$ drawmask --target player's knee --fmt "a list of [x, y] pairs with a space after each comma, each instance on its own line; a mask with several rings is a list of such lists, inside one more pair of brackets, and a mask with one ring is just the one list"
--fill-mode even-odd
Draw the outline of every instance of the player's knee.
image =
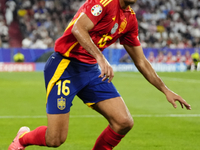
[[47, 142], [47, 146], [52, 147], [58, 147], [64, 143], [64, 141], [58, 140], [52, 140]]
[[47, 138], [46, 141], [47, 146], [52, 147], [58, 147], [64, 143], [66, 139], [66, 137], [62, 137], [64, 138]]
[[119, 122], [119, 130], [122, 132], [126, 133], [131, 130], [134, 124], [133, 118], [131, 117], [123, 117], [125, 118], [121, 118]]

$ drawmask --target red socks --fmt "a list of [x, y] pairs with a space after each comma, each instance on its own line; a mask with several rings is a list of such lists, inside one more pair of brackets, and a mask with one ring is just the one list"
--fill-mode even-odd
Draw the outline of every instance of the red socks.
[[108, 126], [100, 135], [96, 141], [96, 142], [92, 150], [112, 150], [121, 140], [125, 135], [121, 135], [117, 133], [110, 128], [110, 126]]
[[45, 135], [47, 128], [47, 126], [41, 126], [39, 127], [34, 130], [27, 133], [20, 138], [19, 137], [19, 142], [23, 145], [25, 146], [32, 145], [46, 146]]
[[[96, 141], [96, 142], [92, 150], [112, 150], [121, 140], [125, 135], [121, 135], [117, 133], [110, 128], [110, 126], [108, 126], [100, 135]], [[45, 135], [47, 128], [46, 126], [40, 126], [34, 130], [27, 133], [20, 138], [19, 137], [19, 142], [23, 145], [25, 146], [32, 145], [46, 146]]]

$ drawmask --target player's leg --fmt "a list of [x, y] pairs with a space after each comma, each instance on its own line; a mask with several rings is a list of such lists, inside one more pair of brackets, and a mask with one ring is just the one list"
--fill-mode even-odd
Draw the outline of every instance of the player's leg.
[[[74, 95], [70, 95], [70, 96], [66, 101], [66, 95], [63, 95], [63, 92], [61, 92], [61, 88], [60, 88], [62, 83], [65, 79], [64, 75], [62, 81], [60, 78], [69, 64], [69, 60], [63, 59], [58, 53], [54, 53], [48, 60], [46, 64], [44, 72], [46, 88], [47, 88], [47, 101], [46, 106], [48, 121], [48, 127], [46, 126], [41, 126], [32, 131], [29, 132], [29, 128], [24, 128], [20, 129], [16, 137], [9, 147], [9, 150], [16, 150], [21, 149], [23, 150], [26, 146], [30, 145], [51, 146], [56, 147], [58, 146], [65, 141], [67, 135], [68, 127], [69, 113], [71, 105]], [[65, 92], [64, 94], [66, 94], [66, 90]]]
[[42, 126], [37, 128], [36, 129], [25, 134], [19, 139], [20, 143], [24, 146], [32, 145], [36, 145], [52, 147], [57, 147], [61, 145], [66, 139], [68, 131], [69, 117], [69, 113], [65, 113], [67, 114], [57, 114], [53, 115], [51, 114], [47, 114], [48, 122], [48, 126], [46, 127], [45, 134], [41, 127], [45, 128], [44, 127], [46, 126]]
[[16, 137], [9, 147], [8, 150], [24, 150], [26, 146], [33, 145], [45, 146], [52, 147], [57, 147], [64, 143], [67, 137], [69, 120], [69, 113], [65, 113], [67, 114], [57, 114], [53, 115], [51, 114], [47, 114], [48, 122], [48, 126], [41, 126], [35, 129], [36, 130], [29, 131], [29, 128], [27, 127], [22, 127], [20, 133], [19, 131]]
[[77, 95], [82, 99], [84, 103], [91, 107], [101, 114], [108, 120], [110, 125], [104, 130], [97, 140], [93, 150], [110, 150], [117, 145], [127, 132], [132, 128], [133, 124], [133, 120], [123, 100], [117, 90], [112, 83], [108, 83], [108, 80], [102, 82], [102, 79], [98, 77], [101, 72], [98, 68], [91, 70], [88, 74], [90, 80], [88, 85], [84, 87], [81, 91], [79, 91]]
[[101, 101], [97, 103], [94, 105], [93, 106], [94, 109], [101, 114], [107, 119], [109, 123], [111, 128], [116, 132], [119, 134], [124, 135], [132, 128], [133, 124], [133, 119], [129, 111], [122, 98], [120, 97], [115, 97], [117, 98], [112, 98], [107, 100]]
[[200, 62], [198, 62], [197, 65], [197, 71], [200, 71]]
[[55, 114], [57, 115], [51, 114], [47, 114], [48, 122], [48, 127], [46, 133], [46, 142], [47, 146], [53, 147], [57, 147], [61, 145], [63, 143], [64, 143], [67, 137], [68, 132], [69, 118], [69, 113], [65, 113], [67, 114]]
[[122, 98], [120, 97], [115, 97], [117, 98], [112, 98], [107, 100], [101, 101], [97, 103], [94, 105], [93, 106], [94, 109], [101, 114], [108, 120], [109, 124], [109, 125], [101, 134], [96, 141], [95, 146], [94, 144], [93, 150], [110, 150], [117, 145], [126, 134], [133, 126], [133, 120], [131, 115], [129, 111]]

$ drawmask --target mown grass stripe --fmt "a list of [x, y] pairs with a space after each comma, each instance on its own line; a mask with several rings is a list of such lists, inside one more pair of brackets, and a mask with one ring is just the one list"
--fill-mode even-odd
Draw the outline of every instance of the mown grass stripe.
[[[132, 117], [142, 118], [143, 117], [162, 117], [160, 118], [165, 117], [179, 117], [177, 118], [182, 117], [200, 117], [200, 114], [167, 114], [163, 115], [157, 114], [151, 114], [147, 115], [143, 114], [139, 114], [137, 115], [132, 115]], [[46, 116], [42, 116], [43, 115], [39, 116], [0, 116], [0, 119], [14, 119], [21, 118], [19, 119], [28, 118], [46, 118]], [[71, 115], [70, 118], [97, 118], [102, 117], [101, 115]]]

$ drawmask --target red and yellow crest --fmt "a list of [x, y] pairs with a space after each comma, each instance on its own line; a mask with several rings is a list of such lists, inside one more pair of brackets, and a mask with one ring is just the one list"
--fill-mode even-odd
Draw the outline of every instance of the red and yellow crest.
[[125, 29], [127, 25], [127, 21], [126, 18], [124, 19], [123, 20], [120, 25], [119, 30], [119, 34], [123, 32]]

